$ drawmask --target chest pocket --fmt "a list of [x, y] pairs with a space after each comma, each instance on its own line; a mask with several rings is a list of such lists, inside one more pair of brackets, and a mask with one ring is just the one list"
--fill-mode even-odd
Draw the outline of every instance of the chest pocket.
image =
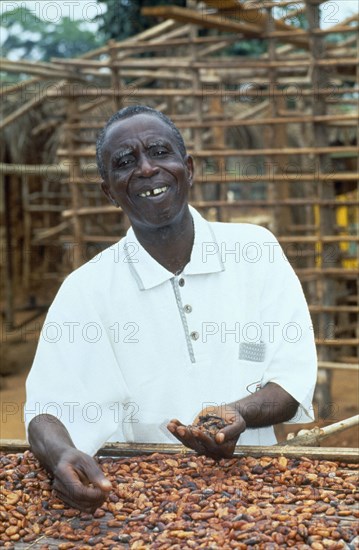
[[259, 390], [261, 386], [261, 382], [266, 365], [265, 361], [266, 353], [266, 344], [263, 342], [241, 342], [239, 346], [239, 352], [238, 356], [241, 373], [241, 377], [246, 394], [252, 394]]
[[239, 359], [241, 360], [250, 361], [258, 363], [262, 363], [265, 359], [266, 345], [264, 342], [259, 342], [255, 343], [249, 342], [241, 342], [239, 346]]

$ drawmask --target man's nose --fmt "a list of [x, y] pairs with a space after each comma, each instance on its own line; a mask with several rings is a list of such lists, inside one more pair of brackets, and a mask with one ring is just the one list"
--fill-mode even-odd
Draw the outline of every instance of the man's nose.
[[137, 169], [138, 175], [144, 177], [150, 177], [154, 175], [158, 172], [159, 168], [158, 167], [153, 160], [148, 158], [147, 156], [143, 154], [139, 159]]

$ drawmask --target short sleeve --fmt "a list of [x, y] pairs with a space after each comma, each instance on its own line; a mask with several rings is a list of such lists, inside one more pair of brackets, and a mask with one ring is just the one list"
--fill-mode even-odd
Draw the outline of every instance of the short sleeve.
[[303, 423], [312, 422], [314, 418], [312, 401], [317, 377], [317, 359], [313, 327], [305, 297], [299, 280], [276, 240], [276, 251], [268, 265], [267, 279], [262, 298], [263, 307], [262, 312], [262, 323], [265, 328], [267, 356], [267, 366], [261, 382], [262, 387], [270, 382], [276, 383], [288, 392], [300, 405], [296, 414], [289, 422], [294, 423]]
[[92, 455], [118, 430], [123, 409], [122, 404], [129, 400], [127, 387], [115, 358], [109, 335], [85, 285], [83, 289], [71, 276], [62, 285], [48, 313], [41, 332], [34, 361], [26, 383], [27, 398], [24, 411], [26, 430], [30, 421], [39, 414], [49, 414], [55, 416], [64, 424], [77, 448]]

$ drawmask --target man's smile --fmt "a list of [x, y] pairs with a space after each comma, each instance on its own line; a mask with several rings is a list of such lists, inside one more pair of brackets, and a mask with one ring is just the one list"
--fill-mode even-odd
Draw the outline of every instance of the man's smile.
[[160, 187], [156, 187], [156, 188], [144, 191], [138, 194], [139, 197], [144, 198], [151, 198], [159, 196], [164, 194], [169, 188], [168, 184], [164, 186]]

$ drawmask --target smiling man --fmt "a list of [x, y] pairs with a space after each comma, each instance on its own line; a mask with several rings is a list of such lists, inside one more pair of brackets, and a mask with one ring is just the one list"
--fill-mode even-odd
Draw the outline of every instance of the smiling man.
[[[180, 132], [165, 115], [149, 107], [137, 106], [123, 109], [110, 119], [97, 140], [97, 158], [104, 193], [115, 206], [121, 207], [130, 219], [131, 227], [124, 238], [73, 273], [64, 281], [47, 316], [32, 369], [27, 382], [27, 402], [25, 410], [29, 441], [35, 454], [54, 476], [54, 486], [60, 496], [71, 505], [90, 512], [102, 503], [111, 487], [92, 457], [105, 441], [164, 443], [180, 441], [197, 452], [216, 458], [232, 456], [235, 445], [269, 445], [275, 443], [273, 425], [282, 421], [312, 422], [312, 399], [316, 377], [316, 357], [311, 321], [300, 284], [275, 238], [266, 229], [250, 224], [209, 223], [188, 205], [188, 193], [193, 181], [193, 161], [187, 152]], [[192, 424], [203, 409], [224, 419], [227, 424], [213, 437]]]

